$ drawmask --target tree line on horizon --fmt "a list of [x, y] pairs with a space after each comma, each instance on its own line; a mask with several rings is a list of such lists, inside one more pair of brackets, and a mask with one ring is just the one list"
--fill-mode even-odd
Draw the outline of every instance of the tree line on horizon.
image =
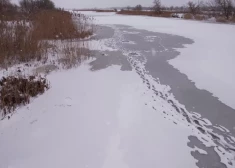
[[139, 4], [134, 7], [130, 7], [130, 6], [127, 7], [123, 10], [132, 10], [139, 11], [146, 10], [150, 10], [158, 14], [160, 14], [164, 11], [175, 11], [188, 12], [192, 14], [193, 15], [199, 14], [203, 11], [219, 12], [227, 19], [228, 19], [235, 14], [235, 0], [209, 0], [205, 2], [203, 1], [196, 1], [198, 2], [190, 1], [185, 4], [186, 5], [180, 6], [172, 6], [168, 7], [163, 5], [161, 0], [154, 0], [153, 3], [154, 4], [150, 7], [143, 7], [143, 6]]

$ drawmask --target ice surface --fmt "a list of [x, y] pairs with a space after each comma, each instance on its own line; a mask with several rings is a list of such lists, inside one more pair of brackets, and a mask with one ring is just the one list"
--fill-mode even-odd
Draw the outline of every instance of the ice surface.
[[189, 79], [195, 82], [197, 87], [201, 89], [205, 89], [211, 92], [215, 96], [219, 98], [222, 102], [235, 109], [234, 92], [235, 94], [235, 78], [233, 77], [235, 73], [235, 67], [234, 65], [235, 59], [234, 55], [235, 51], [234, 43], [233, 42], [235, 38], [235, 25], [226, 24], [210, 23], [199, 21], [195, 21], [166, 18], [139, 16], [116, 15], [113, 13], [105, 13], [102, 15], [96, 16], [97, 12], [82, 12], [89, 15], [95, 16], [97, 24], [120, 24], [132, 26], [139, 29], [143, 29], [156, 32], [159, 32], [182, 36], [193, 39], [195, 43], [183, 49], [176, 49], [180, 51], [180, 55], [176, 58], [168, 62], [181, 72], [187, 75]]
[[[145, 102], [149, 99], [149, 95], [143, 96], [145, 89], [138, 75], [133, 71], [120, 71], [120, 66], [112, 66], [106, 69], [94, 72], [89, 70], [90, 66], [84, 63], [79, 68], [60, 72], [52, 72], [47, 76], [52, 86], [46, 93], [33, 100], [31, 104], [25, 107], [20, 108], [9, 120], [4, 120], [0, 122], [0, 167], [35, 168], [48, 168], [55, 167], [59, 168], [70, 167], [112, 167], [117, 168], [134, 167], [139, 168], [155, 166], [173, 168], [177, 167], [194, 168], [196, 161], [190, 154], [190, 148], [186, 145], [188, 141], [188, 137], [191, 133], [191, 129], [186, 127], [176, 127], [174, 123], [165, 119], [151, 107], [145, 105]], [[166, 110], [171, 107], [165, 106]]]

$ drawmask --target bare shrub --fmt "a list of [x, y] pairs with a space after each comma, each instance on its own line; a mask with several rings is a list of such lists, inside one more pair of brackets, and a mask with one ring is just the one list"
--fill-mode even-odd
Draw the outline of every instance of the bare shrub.
[[235, 23], [235, 14], [230, 20], [230, 21]]
[[225, 23], [229, 22], [228, 21], [226, 18], [222, 17], [216, 17], [216, 22]]
[[189, 13], [185, 13], [187, 14], [184, 14], [184, 19], [193, 19], [193, 15]]
[[17, 106], [21, 105], [25, 105], [29, 103], [30, 101], [30, 97], [35, 97], [40, 94], [43, 94], [49, 87], [48, 81], [45, 78], [33, 76], [25, 77], [18, 77], [10, 76], [8, 77], [3, 77], [0, 81], [0, 109], [2, 112], [3, 117], [12, 112], [16, 109]]

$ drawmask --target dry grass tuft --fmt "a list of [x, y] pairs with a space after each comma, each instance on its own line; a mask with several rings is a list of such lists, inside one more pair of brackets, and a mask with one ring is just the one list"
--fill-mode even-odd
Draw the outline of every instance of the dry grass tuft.
[[35, 97], [40, 94], [43, 94], [48, 88], [49, 90], [49, 85], [46, 79], [41, 77], [31, 76], [27, 78], [25, 77], [18, 77], [11, 76], [7, 77], [3, 77], [0, 81], [0, 109], [3, 113], [2, 112], [3, 117], [12, 112], [16, 109], [17, 106], [24, 105], [28, 104], [30, 101], [30, 97]]

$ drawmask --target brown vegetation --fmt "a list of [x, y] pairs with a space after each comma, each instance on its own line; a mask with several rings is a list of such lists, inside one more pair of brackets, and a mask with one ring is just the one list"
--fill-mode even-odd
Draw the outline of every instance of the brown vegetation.
[[[74, 22], [73, 18], [73, 14], [66, 11], [56, 10], [43, 10], [33, 15], [34, 31], [34, 33], [38, 35], [41, 39], [48, 39], [52, 40], [59, 39], [63, 40], [67, 39], [84, 38], [89, 36], [93, 34], [92, 30], [88, 30], [84, 28], [83, 30], [82, 25], [79, 30], [78, 27]], [[85, 24], [87, 18], [83, 17], [83, 24]], [[78, 17], [82, 17], [81, 15], [76, 16]]]
[[0, 110], [3, 111], [2, 115], [4, 117], [15, 110], [17, 106], [21, 105], [25, 105], [29, 103], [30, 101], [30, 97], [35, 97], [40, 94], [43, 94], [49, 87], [48, 81], [44, 78], [40, 77], [31, 76], [27, 78], [25, 77], [18, 77], [11, 76], [7, 77], [3, 77], [0, 81], [0, 87], [1, 85], [0, 92]]
[[195, 15], [194, 18], [195, 20], [199, 20], [199, 21], [207, 19], [206, 18], [206, 16], [202, 15]]
[[110, 9], [112, 10], [103, 10], [99, 9], [101, 10], [92, 10], [90, 11], [103, 12], [115, 12], [115, 10]]
[[223, 23], [229, 22], [228, 21], [226, 18], [222, 17], [216, 17], [216, 22]]
[[43, 54], [42, 55], [43, 49], [43, 45], [35, 35], [33, 32], [32, 24], [28, 22], [24, 21], [12, 21], [14, 22], [1, 21], [0, 24], [0, 65], [5, 64], [11, 63], [24, 62], [29, 61], [33, 59], [40, 59]]
[[76, 12], [77, 11], [87, 11], [100, 12], [117, 12], [117, 9], [76, 9], [72, 10]]
[[234, 16], [229, 20], [234, 23], [235, 23], [235, 16]]
[[[2, 20], [0, 22], [0, 65], [10, 63], [26, 62], [32, 60], [41, 60], [46, 54], [47, 48], [48, 46], [46, 40], [59, 40], [72, 39], [85, 38], [92, 35], [93, 31], [92, 27], [88, 27], [89, 18], [82, 15], [78, 15], [63, 11], [59, 10], [46, 10], [35, 13], [31, 16], [29, 20], [17, 20], [9, 22]], [[76, 19], [76, 23], [74, 22]]]
[[184, 14], [184, 19], [193, 19], [193, 15], [189, 13], [185, 13], [187, 14]]
[[163, 17], [171, 17], [173, 13], [174, 12], [166, 11], [162, 11], [161, 13], [157, 13], [153, 11], [141, 11], [127, 10], [123, 10], [118, 12], [117, 13], [117, 14], [130, 15], [141, 15], [148, 16]]

